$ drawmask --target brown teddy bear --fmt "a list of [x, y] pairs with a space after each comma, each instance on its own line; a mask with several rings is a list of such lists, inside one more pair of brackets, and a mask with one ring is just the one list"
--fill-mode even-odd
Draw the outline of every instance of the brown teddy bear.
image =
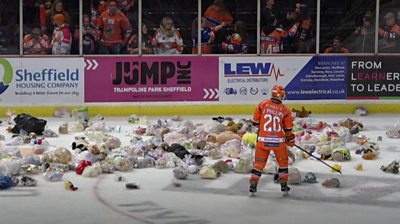
[[363, 129], [363, 125], [362, 123], [349, 118], [346, 119], [338, 122], [338, 126], [340, 126], [345, 127], [349, 129], [351, 134], [356, 134]]
[[231, 120], [231, 122], [230, 120], [226, 126], [226, 131], [230, 131], [234, 133], [238, 133], [239, 130], [243, 127], [243, 123], [235, 123], [235, 122]]
[[221, 145], [230, 140], [235, 139], [241, 140], [241, 137], [237, 134], [230, 131], [226, 131], [219, 134], [209, 134], [206, 139], [210, 142], [216, 143], [219, 145]]
[[294, 112], [296, 116], [297, 117], [301, 118], [310, 117], [308, 116], [312, 113], [311, 111], [307, 111], [304, 107], [303, 105], [302, 110], [298, 110], [294, 108], [293, 107], [292, 112]]

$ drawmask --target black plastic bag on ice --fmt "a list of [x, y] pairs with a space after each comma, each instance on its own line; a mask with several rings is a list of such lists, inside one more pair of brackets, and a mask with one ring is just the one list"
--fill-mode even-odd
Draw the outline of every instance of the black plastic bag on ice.
[[13, 119], [16, 124], [11, 130], [13, 133], [20, 134], [22, 129], [23, 130], [28, 134], [32, 132], [33, 132], [37, 134], [38, 135], [42, 135], [44, 130], [47, 123], [47, 121], [43, 119], [39, 119], [29, 114], [21, 113], [23, 114], [19, 114]]

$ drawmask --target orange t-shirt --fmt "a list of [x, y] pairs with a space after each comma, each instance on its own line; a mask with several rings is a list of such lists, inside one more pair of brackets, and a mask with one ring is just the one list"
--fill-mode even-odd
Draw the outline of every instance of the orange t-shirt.
[[105, 45], [111, 45], [117, 43], [121, 43], [125, 40], [127, 42], [129, 37], [131, 33], [131, 27], [129, 21], [125, 15], [120, 11], [119, 10], [116, 14], [112, 15], [107, 10], [102, 13], [100, 18], [99, 23], [101, 42]]
[[[209, 6], [204, 14], [204, 17], [207, 19], [211, 19], [219, 23], [226, 22], [227, 25], [231, 25], [233, 21], [233, 18], [227, 10], [217, 10], [217, 9], [214, 5], [210, 5], [212, 6]], [[211, 27], [213, 27], [217, 25], [209, 22], [206, 24]]]

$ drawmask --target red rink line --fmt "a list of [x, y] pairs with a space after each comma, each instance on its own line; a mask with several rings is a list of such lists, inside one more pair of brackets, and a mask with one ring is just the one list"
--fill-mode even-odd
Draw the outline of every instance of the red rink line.
[[149, 221], [135, 216], [119, 210], [113, 206], [100, 196], [100, 194], [98, 191], [98, 187], [102, 181], [105, 177], [104, 174], [102, 177], [101, 175], [93, 188], [93, 191], [97, 200], [107, 207], [115, 212], [128, 217], [135, 220], [140, 221], [147, 224], [156, 224], [154, 223]]

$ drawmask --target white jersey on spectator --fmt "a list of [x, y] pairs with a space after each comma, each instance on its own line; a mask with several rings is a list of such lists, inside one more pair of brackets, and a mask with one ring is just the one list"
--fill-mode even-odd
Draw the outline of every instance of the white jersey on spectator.
[[154, 40], [156, 44], [156, 54], [181, 54], [183, 49], [183, 40], [181, 36], [177, 30], [173, 31], [173, 35], [168, 35], [165, 33], [158, 30], [154, 35]]
[[62, 27], [56, 27], [53, 33], [52, 46], [52, 54], [55, 55], [66, 55], [70, 54], [72, 38], [71, 32], [69, 31], [68, 27], [64, 26], [60, 26]]

